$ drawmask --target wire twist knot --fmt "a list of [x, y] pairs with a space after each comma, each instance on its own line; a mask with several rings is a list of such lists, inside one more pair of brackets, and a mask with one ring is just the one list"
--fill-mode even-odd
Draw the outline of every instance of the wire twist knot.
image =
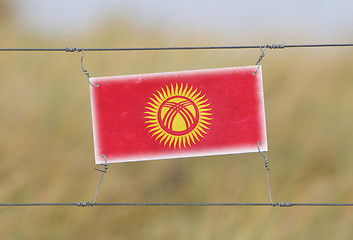
[[282, 207], [291, 207], [295, 204], [292, 202], [280, 202], [282, 203], [278, 202], [274, 204], [273, 203], [273, 207], [277, 206]]
[[107, 172], [108, 166], [107, 160], [104, 154], [102, 154], [103, 159], [104, 157], [105, 163], [104, 163], [100, 165], [104, 166], [104, 169], [101, 169], [95, 168], [95, 170], [105, 173]]
[[269, 167], [269, 163], [267, 158], [266, 156], [265, 163], [265, 167], [269, 170], [270, 170]]
[[73, 47], [75, 48], [66, 47], [65, 50], [67, 52], [80, 52], [84, 50], [81, 48], [77, 48]]
[[285, 44], [285, 43], [281, 44], [278, 44], [266, 45], [266, 48], [273, 49], [284, 49], [286, 47]]
[[75, 204], [79, 207], [82, 207], [93, 206], [95, 205], [89, 202], [78, 202]]
[[265, 167], [268, 171], [270, 170], [269, 167], [269, 162], [267, 156], [265, 152], [261, 152], [260, 147], [259, 149], [259, 145], [262, 143], [258, 142], [257, 147], [260, 154], [265, 160]]

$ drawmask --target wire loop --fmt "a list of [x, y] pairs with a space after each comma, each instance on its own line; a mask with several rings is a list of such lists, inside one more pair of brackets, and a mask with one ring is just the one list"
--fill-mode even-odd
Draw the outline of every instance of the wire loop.
[[261, 54], [258, 60], [255, 65], [257, 65], [257, 67], [256, 71], [255, 71], [251, 74], [255, 75], [258, 71], [260, 67], [260, 63], [265, 55], [265, 52], [266, 48], [270, 45], [265, 45], [264, 49], [263, 50], [261, 46], [260, 45]]
[[[84, 68], [83, 63], [84, 54], [84, 50], [83, 48], [79, 50], [82, 51], [81, 62], [81, 67], [83, 72], [87, 77], [87, 79], [91, 86], [92, 85], [94, 87], [98, 87], [99, 85], [100, 84], [96, 84], [96, 85], [91, 82], [90, 80], [90, 76], [87, 70]], [[69, 50], [75, 51], [79, 51], [78, 50], [77, 48], [69, 48]]]
[[258, 71], [260, 67], [260, 63], [263, 59], [265, 55], [265, 51], [267, 48], [270, 49], [284, 49], [286, 47], [285, 43], [281, 44], [274, 44], [270, 45], [260, 46], [259, 47], [261, 51], [261, 54], [258, 60], [255, 65], [257, 65], [257, 69], [251, 74], [255, 75]]

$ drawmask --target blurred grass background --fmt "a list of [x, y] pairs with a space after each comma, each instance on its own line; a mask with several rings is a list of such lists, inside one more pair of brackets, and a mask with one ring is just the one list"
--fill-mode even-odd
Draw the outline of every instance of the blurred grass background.
[[[13, 53], [0, 52], [0, 123], [1, 181], [0, 202], [4, 203], [92, 201], [101, 174], [94, 170], [93, 144], [89, 92], [89, 86], [81, 70], [79, 53]], [[352, 107], [353, 73], [352, 64], [353, 50], [349, 48], [324, 48], [320, 49], [302, 49], [268, 50], [263, 61], [263, 72], [271, 177], [272, 196], [275, 202], [325, 202], [336, 203], [353, 202], [352, 179], [353, 111]], [[289, 208], [242, 207], [99, 207], [89, 208], [67, 207], [1, 207], [0, 212], [0, 239], [350, 239], [353, 234], [352, 210], [348, 208], [303, 207]], [[266, 177], [263, 159], [258, 153], [213, 157], [114, 164], [110, 165], [99, 192], [97, 202], [268, 202]], [[35, 35], [20, 29], [16, 29], [11, 21], [11, 12], [3, 3], [0, 9], [0, 25], [1, 47], [43, 48], [48, 47], [144, 47], [220, 45], [221, 40], [216, 37], [185, 34], [171, 40], [158, 29], [142, 30], [134, 26], [134, 22], [126, 18], [113, 20], [100, 28], [99, 32], [83, 34], [71, 40]], [[105, 76], [254, 65], [259, 56], [261, 50], [227, 50], [221, 51], [124, 52], [85, 53], [84, 65], [92, 76]], [[258, 44], [268, 43], [263, 38]]]

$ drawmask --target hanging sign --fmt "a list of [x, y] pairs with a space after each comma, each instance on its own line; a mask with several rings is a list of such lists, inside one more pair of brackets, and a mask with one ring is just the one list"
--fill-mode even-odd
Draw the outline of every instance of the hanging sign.
[[97, 165], [105, 162], [101, 154], [105, 155], [109, 163], [199, 156], [254, 152], [258, 151], [256, 143], [261, 142], [260, 149], [267, 152], [267, 144], [262, 76], [261, 67], [255, 75], [251, 74], [256, 70], [257, 66], [243, 67], [163, 73], [94, 78], [90, 79], [93, 84], [99, 84], [99, 87], [90, 86], [95, 156]]

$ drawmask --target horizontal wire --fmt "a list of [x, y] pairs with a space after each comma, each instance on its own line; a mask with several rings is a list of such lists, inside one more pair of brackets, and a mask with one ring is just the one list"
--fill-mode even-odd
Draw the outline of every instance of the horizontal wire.
[[276, 203], [220, 203], [100, 203], [80, 202], [75, 203], [4, 203], [0, 204], [0, 207], [19, 207], [19, 206], [23, 207], [34, 206], [32, 207], [39, 206], [80, 206], [78, 207], [95, 206], [202, 206], [259, 206], [270, 207], [268, 206], [275, 207], [277, 206], [282, 207], [344, 207], [353, 206], [353, 203], [294, 203], [290, 202]]
[[0, 205], [1, 206], [77, 206], [77, 203], [3, 203], [1, 204]]
[[262, 45], [236, 46], [207, 46], [185, 47], [148, 47], [144, 48], [140, 47], [134, 48], [0, 48], [0, 51], [7, 52], [17, 51], [20, 52], [24, 51], [31, 52], [61, 52], [59, 51], [68, 52], [81, 52], [82, 50], [87, 51], [160, 51], [167, 50], [165, 51], [178, 50], [205, 50], [240, 49], [251, 49], [266, 48], [273, 49], [296, 48], [305, 48], [328, 47], [352, 47], [353, 43], [345, 44], [338, 44], [305, 44], [299, 45], [301, 44], [291, 45], [282, 44]]

